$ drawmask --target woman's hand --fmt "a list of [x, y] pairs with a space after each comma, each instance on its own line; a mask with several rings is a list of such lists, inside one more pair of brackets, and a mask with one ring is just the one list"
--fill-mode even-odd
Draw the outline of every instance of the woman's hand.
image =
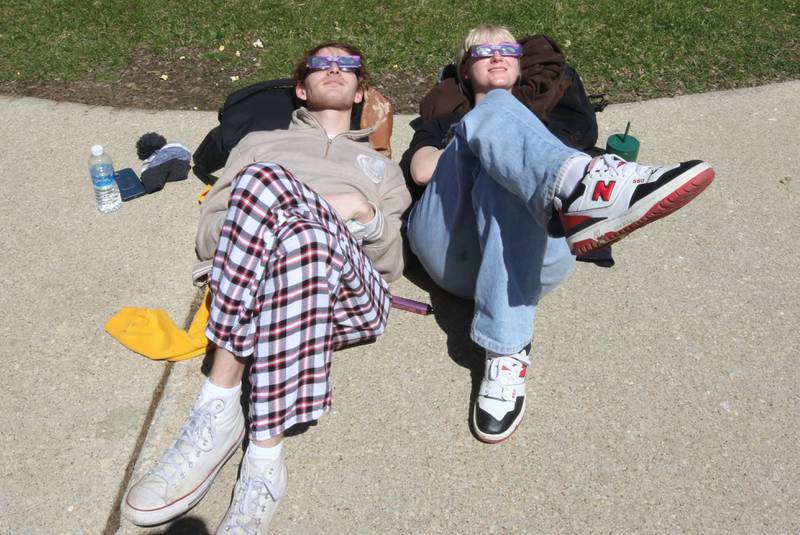
[[354, 219], [361, 223], [365, 224], [371, 221], [375, 216], [375, 212], [372, 206], [368, 202], [365, 196], [357, 191], [352, 193], [332, 194], [324, 195], [325, 200], [336, 210], [344, 221]]

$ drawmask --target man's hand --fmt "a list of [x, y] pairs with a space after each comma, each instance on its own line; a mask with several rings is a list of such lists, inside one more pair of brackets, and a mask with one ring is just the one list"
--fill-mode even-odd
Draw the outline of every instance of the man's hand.
[[344, 221], [354, 219], [361, 223], [366, 224], [374, 218], [375, 212], [371, 205], [367, 201], [366, 197], [363, 194], [356, 192], [351, 193], [333, 194], [324, 195], [325, 200], [336, 210]]

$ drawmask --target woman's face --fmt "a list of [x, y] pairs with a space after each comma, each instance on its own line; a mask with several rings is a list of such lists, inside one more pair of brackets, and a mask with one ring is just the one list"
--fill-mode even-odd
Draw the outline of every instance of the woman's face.
[[[467, 61], [463, 77], [471, 83], [475, 96], [479, 97], [484, 95], [493, 89], [504, 89], [509, 90], [513, 87], [520, 75], [520, 68], [519, 59], [515, 57], [502, 56], [497, 51], [492, 57], [474, 58], [470, 57]], [[480, 44], [502, 44], [508, 40], [496, 35], [483, 40]]]

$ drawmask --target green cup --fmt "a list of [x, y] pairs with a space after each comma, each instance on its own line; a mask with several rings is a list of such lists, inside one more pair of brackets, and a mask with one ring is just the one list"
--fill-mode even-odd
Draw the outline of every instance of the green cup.
[[609, 153], [615, 154], [628, 161], [637, 161], [640, 144], [639, 140], [628, 134], [613, 134], [607, 139], [606, 150]]

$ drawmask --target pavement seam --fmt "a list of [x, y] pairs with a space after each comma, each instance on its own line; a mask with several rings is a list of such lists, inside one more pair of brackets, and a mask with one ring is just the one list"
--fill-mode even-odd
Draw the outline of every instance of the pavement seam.
[[[127, 489], [147, 438], [151, 425], [164, 394], [167, 384], [175, 363], [167, 361], [161, 376], [154, 390], [153, 396], [146, 412], [145, 417], [130, 458], [125, 470], [123, 479], [119, 487], [113, 503], [112, 509], [103, 530], [103, 535], [114, 535], [121, 526], [121, 502]], [[195, 292], [189, 311], [183, 322], [183, 329], [187, 331], [195, 315], [202, 303], [205, 290], [201, 289]]]

